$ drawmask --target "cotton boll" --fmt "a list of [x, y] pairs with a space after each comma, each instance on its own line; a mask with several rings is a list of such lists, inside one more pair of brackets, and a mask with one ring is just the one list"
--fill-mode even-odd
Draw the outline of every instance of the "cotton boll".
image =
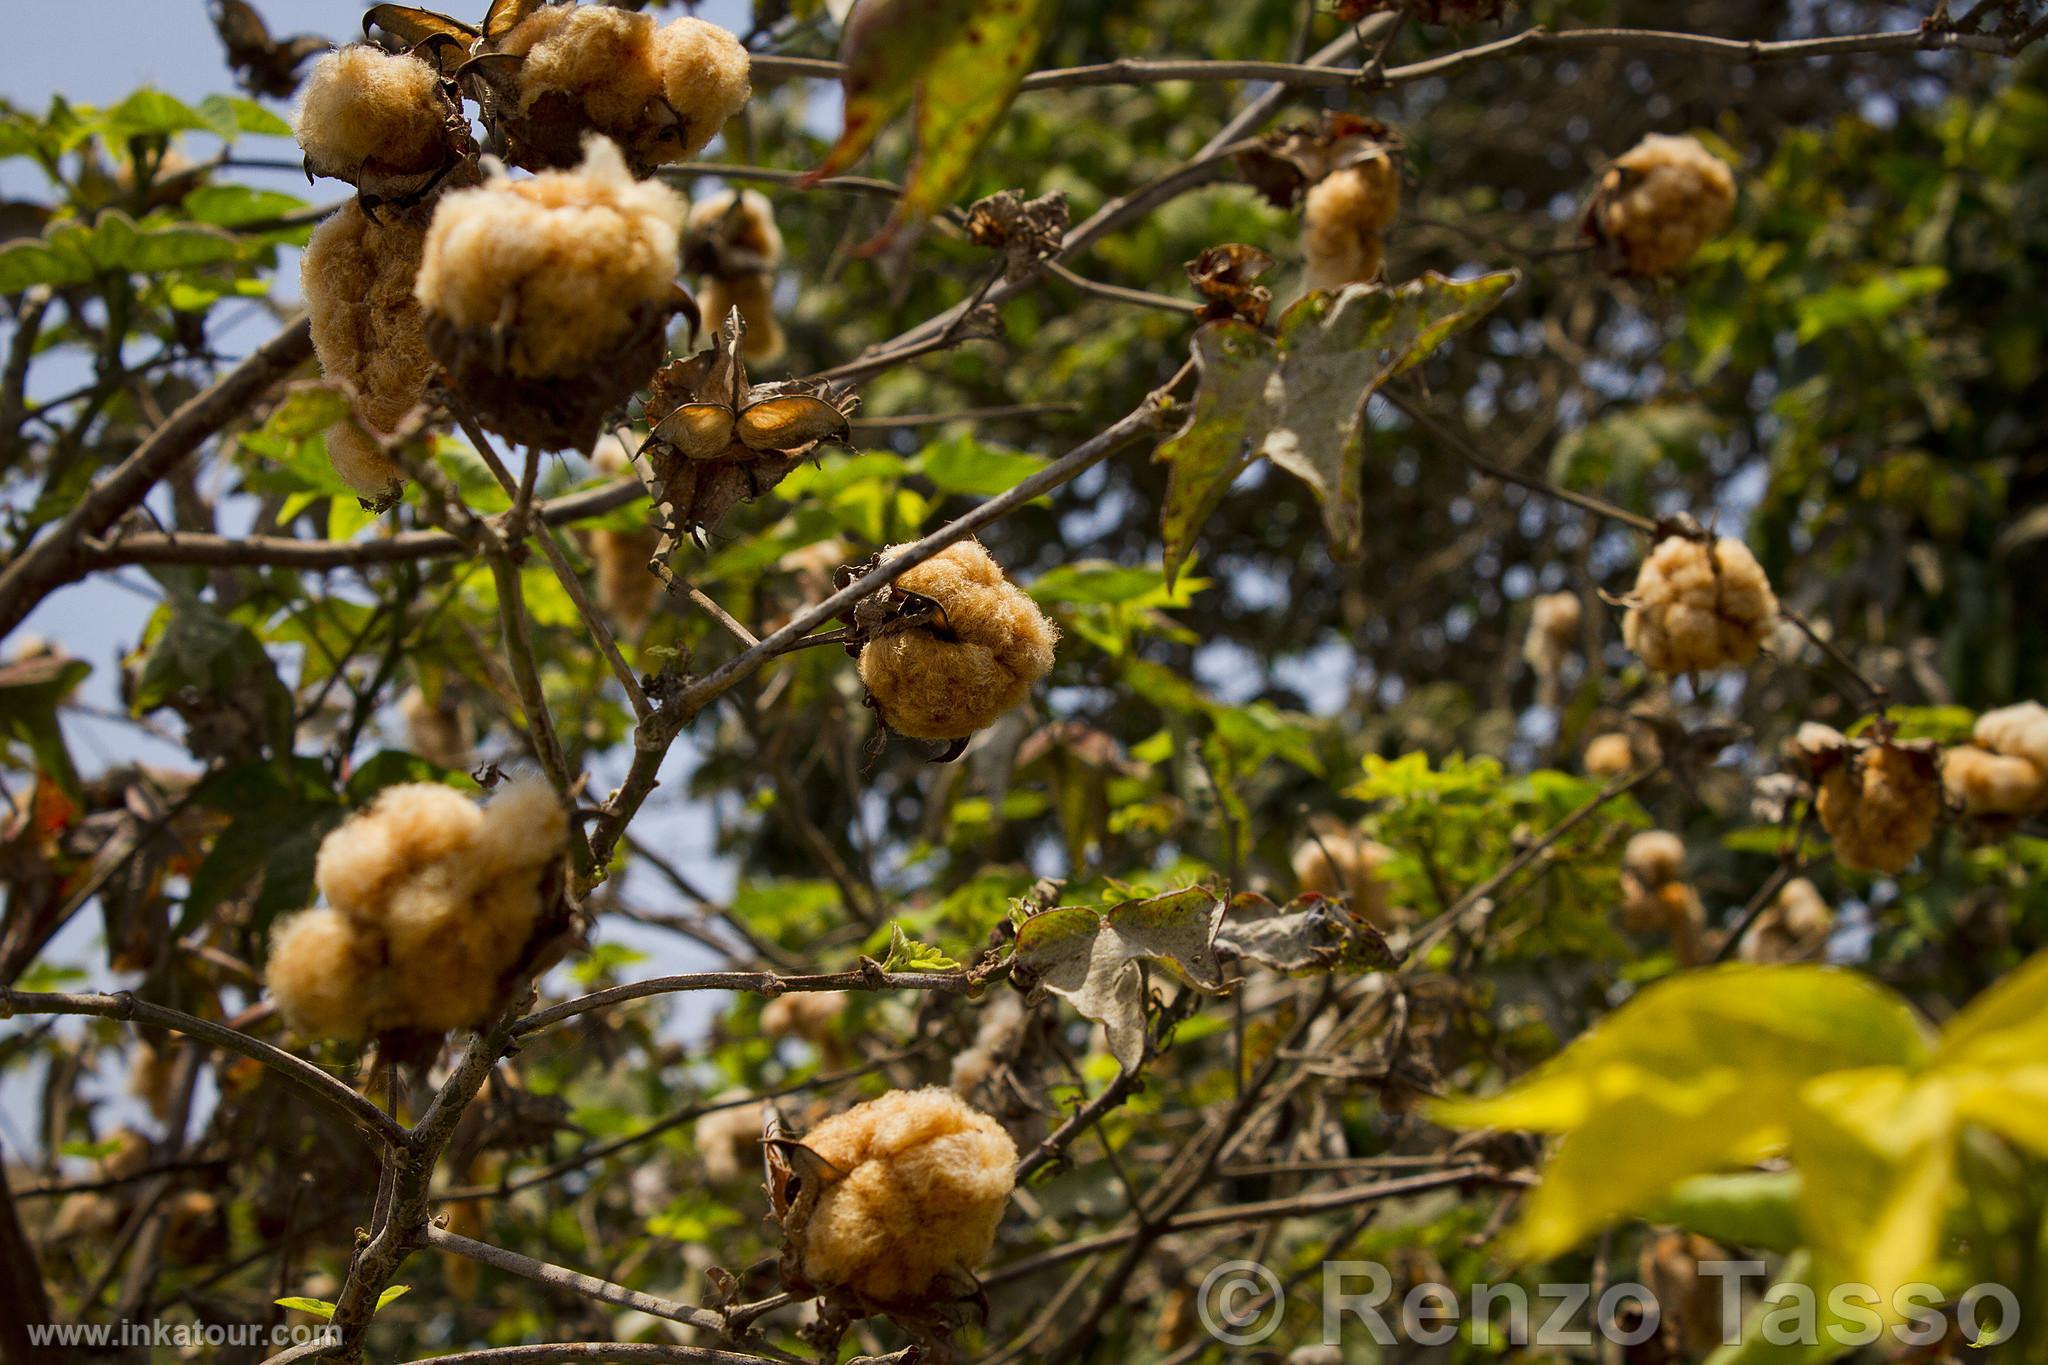
[[763, 1009], [761, 1019], [762, 1032], [771, 1039], [796, 1037], [815, 1046], [822, 1046], [832, 1039], [837, 1021], [844, 1012], [846, 1001], [842, 992], [790, 992], [769, 1001]]
[[[884, 634], [863, 646], [858, 669], [886, 724], [900, 734], [925, 739], [963, 739], [1026, 699], [1032, 686], [1050, 670], [1058, 632], [1027, 594], [1010, 582], [980, 543], [970, 540], [955, 544], [896, 578], [897, 588], [930, 597], [942, 611], [930, 622]], [[885, 550], [885, 558], [900, 554], [906, 547], [898, 545]]]
[[[420, 230], [401, 221], [375, 223], [352, 200], [344, 204], [314, 231], [301, 261], [301, 281], [316, 355], [324, 375], [349, 387], [360, 418], [384, 432], [391, 432], [423, 400], [434, 369], [413, 287], [425, 240]], [[328, 453], [338, 473], [358, 492], [370, 497], [382, 496], [400, 481], [400, 471], [363, 432], [343, 423], [328, 431]]]
[[988, 1254], [1013, 1187], [1017, 1155], [1013, 1141], [995, 1120], [969, 1107], [949, 1091], [935, 1087], [913, 1092], [895, 1091], [817, 1124], [802, 1143], [832, 1170], [805, 1225], [793, 1231], [803, 1275], [819, 1288], [845, 1288], [878, 1305], [914, 1305], [937, 1290], [952, 1297], [948, 1283], [969, 1276]]
[[1583, 606], [1577, 594], [1568, 591], [1538, 596], [1532, 604], [1530, 624], [1523, 648], [1523, 658], [1540, 672], [1554, 672], [1575, 646], [1583, 617]]
[[2048, 708], [2033, 700], [1983, 713], [1973, 729], [1973, 738], [1978, 745], [1995, 753], [2024, 759], [2043, 772], [2048, 774]]
[[[758, 1175], [761, 1169], [760, 1141], [763, 1133], [764, 1111], [761, 1103], [755, 1102], [712, 1111], [697, 1119], [694, 1126], [696, 1147], [708, 1178], [715, 1184], [728, 1184], [747, 1174]], [[746, 1092], [730, 1091], [715, 1097], [717, 1101], [735, 1100]]]
[[[643, 634], [663, 594], [663, 585], [650, 566], [660, 548], [660, 535], [651, 529], [627, 530], [600, 528], [591, 532], [586, 545], [595, 573], [598, 604], [627, 637], [636, 638]], [[631, 472], [633, 464], [620, 438], [607, 433], [598, 439], [590, 460], [593, 472], [611, 477]]]
[[379, 966], [376, 940], [334, 909], [314, 909], [280, 920], [271, 931], [266, 983], [284, 1018], [299, 1033], [310, 1038], [358, 1039], [368, 1031], [379, 1001], [374, 982]]
[[1816, 805], [1821, 823], [1832, 838], [1837, 859], [1847, 867], [1897, 874], [1930, 840], [1941, 803], [1941, 777], [1934, 754], [1889, 744], [1852, 745], [1822, 777]]
[[[482, 809], [453, 789], [426, 782], [387, 787], [369, 808], [329, 833], [316, 859], [316, 880], [330, 907], [296, 916], [274, 933], [268, 981], [283, 1010], [309, 1036], [353, 1037], [399, 1027], [440, 1030], [481, 1025], [498, 1001], [505, 976], [521, 959], [546, 907], [549, 878], [566, 845], [567, 815], [546, 783], [531, 779], [509, 783]], [[311, 966], [338, 961], [354, 965], [340, 976]]]
[[1694, 138], [1651, 134], [1609, 168], [1594, 204], [1589, 227], [1615, 253], [1619, 267], [1626, 273], [1642, 276], [1665, 276], [1680, 270], [1706, 241], [1726, 228], [1735, 206], [1736, 188], [1731, 170]]
[[1725, 537], [1710, 544], [1681, 535], [1664, 539], [1641, 566], [1623, 623], [1624, 641], [1653, 670], [1667, 675], [1705, 671], [1752, 661], [1778, 615], [1778, 602], [1760, 565], [1743, 543]]
[[679, 160], [699, 153], [750, 100], [750, 57], [735, 35], [722, 27], [694, 17], [682, 17], [661, 28], [655, 35], [654, 56], [667, 102], [684, 124]]
[[1787, 881], [1771, 904], [1759, 915], [1736, 949], [1739, 960], [1756, 963], [1795, 963], [1813, 960], [1824, 948], [1833, 926], [1833, 913], [1812, 882], [1802, 877]]
[[742, 341], [742, 355], [750, 362], [766, 364], [781, 358], [786, 346], [786, 338], [774, 313], [774, 277], [764, 273], [745, 273], [728, 277], [706, 276], [699, 282], [698, 303], [706, 320], [723, 320], [737, 307], [747, 326]]
[[421, 688], [414, 686], [402, 695], [397, 705], [400, 718], [406, 726], [408, 746], [411, 752], [443, 768], [459, 771], [469, 767], [473, 756], [471, 744], [472, 722], [468, 707], [456, 701], [445, 690], [439, 703], [430, 702]]
[[374, 194], [392, 180], [426, 176], [449, 165], [465, 152], [450, 115], [460, 115], [444, 93], [438, 72], [422, 60], [357, 43], [325, 54], [311, 68], [292, 116], [293, 129], [311, 172], [344, 180]]
[[1587, 742], [1583, 756], [1584, 769], [1590, 777], [1614, 777], [1633, 772], [1637, 765], [1632, 741], [1626, 733], [1610, 732], [1597, 735]]
[[581, 167], [515, 181], [498, 174], [479, 187], [451, 192], [441, 199], [427, 234], [414, 293], [426, 315], [426, 340], [459, 392], [485, 422], [513, 440], [554, 450], [590, 445], [606, 413], [647, 382], [666, 351], [664, 326], [672, 305], [684, 200], [662, 184], [634, 180], [615, 144], [592, 137]]
[[1631, 838], [1624, 851], [1623, 870], [1648, 886], [1655, 887], [1677, 879], [1682, 875], [1685, 857], [1685, 847], [1682, 839], [1672, 832], [1652, 830], [1640, 832]]
[[1297, 846], [1292, 857], [1292, 868], [1301, 892], [1344, 898], [1352, 909], [1376, 927], [1386, 931], [1397, 926], [1402, 917], [1391, 902], [1391, 889], [1381, 869], [1393, 855], [1391, 850], [1365, 837], [1360, 830], [1326, 814], [1310, 818], [1310, 836]]
[[950, 1069], [950, 1086], [960, 1096], [969, 1097], [993, 1076], [1002, 1058], [1013, 1053], [1028, 1021], [1028, 1014], [1017, 991], [1006, 991], [993, 995], [983, 1007], [972, 1046], [956, 1054]]
[[1945, 752], [1942, 762], [1943, 785], [1949, 795], [1969, 816], [2022, 817], [2048, 803], [2048, 775], [2026, 758], [1991, 752], [1973, 745], [1960, 745]]
[[1384, 155], [1335, 171], [1308, 189], [1303, 199], [1303, 252], [1306, 266], [1304, 284], [1308, 291], [1333, 291], [1348, 283], [1371, 283], [1380, 276], [1383, 257], [1381, 235], [1397, 218], [1400, 205], [1399, 171], [1391, 157]]

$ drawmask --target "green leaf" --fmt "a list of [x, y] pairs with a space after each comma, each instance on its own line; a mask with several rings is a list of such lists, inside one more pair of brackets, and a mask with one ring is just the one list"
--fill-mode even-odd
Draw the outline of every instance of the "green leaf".
[[380, 1293], [373, 1311], [380, 1311], [392, 1302], [410, 1292], [410, 1285], [390, 1285]]
[[324, 1320], [331, 1320], [336, 1308], [335, 1304], [321, 1299], [299, 1296], [288, 1296], [272, 1301], [278, 1306], [306, 1313]]
[[255, 890], [253, 904], [257, 927], [264, 927], [279, 914], [306, 907], [312, 901], [315, 865], [320, 842], [348, 813], [333, 791], [319, 762], [309, 759], [295, 759], [286, 764], [250, 762], [227, 767], [207, 777], [194, 792], [195, 802], [228, 815], [230, 820], [193, 876], [179, 924], [179, 933], [192, 932], [223, 900]]
[[366, 805], [387, 787], [404, 783], [431, 783], [448, 786], [469, 793], [479, 792], [480, 788], [467, 774], [452, 772], [417, 755], [399, 750], [383, 750], [351, 772], [345, 787], [348, 802], [357, 808]]
[[1796, 305], [1799, 341], [1810, 341], [1830, 331], [1850, 326], [1884, 321], [1917, 300], [1939, 292], [1950, 282], [1947, 270], [1938, 266], [1920, 266], [1880, 274], [1858, 284], [1835, 287], [1801, 298]]
[[908, 938], [899, 924], [891, 922], [889, 934], [890, 940], [888, 953], [882, 965], [886, 972], [934, 971], [948, 971], [957, 969], [961, 965], [934, 946]]
[[103, 115], [105, 134], [110, 140], [120, 140], [135, 136], [163, 135], [190, 130], [215, 132], [220, 131], [200, 113], [169, 94], [152, 88], [145, 88], [134, 92]]
[[79, 797], [79, 781], [58, 717], [59, 709], [91, 671], [89, 662], [46, 655], [0, 665], [0, 733], [27, 746], [37, 766], [67, 796], [75, 800]]
[[1799, 1225], [1798, 1208], [1801, 1181], [1797, 1171], [1780, 1171], [1701, 1176], [1682, 1181], [1646, 1213], [1650, 1221], [1672, 1224], [1727, 1245], [1787, 1253], [1802, 1245], [1805, 1237]]
[[1337, 902], [1319, 895], [1306, 896], [1281, 909], [1258, 895], [1237, 896], [1216, 935], [1215, 946], [1281, 971], [1300, 976], [1334, 972], [1352, 974], [1389, 969], [1397, 962], [1379, 931]]
[[273, 220], [306, 207], [305, 201], [289, 194], [242, 185], [205, 185], [187, 194], [184, 200], [185, 211], [195, 222], [225, 228]]
[[0, 247], [0, 296], [17, 294], [37, 285], [65, 286], [86, 282], [92, 275], [90, 261], [59, 250], [46, 242], [26, 238]]
[[915, 100], [913, 165], [890, 228], [932, 216], [950, 203], [967, 178], [975, 158], [1005, 112], [1057, 12], [1057, 0], [859, 0], [846, 25], [840, 54], [844, 63], [841, 136], [811, 179], [838, 174], [859, 160], [884, 125]]
[[237, 133], [282, 137], [289, 137], [293, 134], [289, 123], [256, 101], [241, 96], [212, 94], [202, 100], [197, 111], [211, 129], [227, 140], [232, 141]]
[[1182, 431], [1159, 446], [1154, 458], [1169, 465], [1168, 484], [1162, 507], [1163, 564], [1168, 585], [1173, 584], [1202, 527], [1220, 505], [1231, 484], [1248, 468], [1264, 435], [1263, 394], [1279, 354], [1272, 340], [1242, 321], [1225, 320], [1200, 327], [1193, 338], [1193, 357], [1199, 381], [1192, 418]]
[[925, 447], [915, 467], [941, 492], [988, 498], [1005, 492], [1045, 466], [1043, 457], [980, 442], [970, 434], [963, 433], [941, 439]]
[[1352, 285], [1333, 294], [1311, 293], [1280, 318], [1275, 343], [1239, 321], [1211, 323], [1198, 331], [1193, 350], [1200, 377], [1194, 419], [1186, 430], [1160, 447], [1157, 457], [1173, 466], [1161, 522], [1169, 580], [1177, 571], [1197, 533], [1233, 481], [1254, 458], [1264, 456], [1304, 481], [1319, 499], [1333, 556], [1354, 559], [1363, 546], [1362, 471], [1368, 433], [1367, 402], [1386, 382], [1419, 364], [1448, 340], [1485, 317], [1520, 278], [1518, 272], [1505, 271], [1457, 281], [1432, 272], [1394, 288]]
[[1223, 978], [1213, 945], [1227, 903], [1206, 888], [1196, 887], [1147, 899], [1126, 901], [1103, 912], [1087, 906], [1056, 907], [1027, 917], [1018, 928], [1013, 964], [1068, 1001], [1083, 1017], [1105, 1024], [1112, 1054], [1126, 1071], [1135, 1069], [1144, 1058], [1144, 996], [1139, 962], [1157, 962], [1197, 989], [1221, 990]]
[[243, 244], [225, 232], [208, 227], [187, 226], [164, 228], [142, 233], [125, 251], [119, 267], [138, 274], [157, 274], [215, 264], [236, 259], [243, 253]]

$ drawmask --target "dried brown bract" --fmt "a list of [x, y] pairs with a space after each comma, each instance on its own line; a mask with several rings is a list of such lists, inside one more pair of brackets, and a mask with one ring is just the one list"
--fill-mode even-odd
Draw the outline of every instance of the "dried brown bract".
[[238, 84], [250, 94], [280, 99], [289, 98], [300, 84], [300, 68], [314, 56], [333, 47], [332, 41], [318, 35], [302, 34], [273, 39], [262, 15], [246, 0], [215, 0], [211, 19], [225, 49], [228, 67], [235, 72]]
[[[1334, 110], [1312, 123], [1290, 125], [1263, 136], [1259, 146], [1237, 154], [1241, 176], [1278, 208], [1295, 208], [1307, 190], [1338, 171], [1378, 162], [1395, 172], [1395, 184], [1404, 143], [1398, 131], [1379, 120]], [[1393, 220], [1387, 213], [1381, 229]]]
[[1018, 190], [1006, 190], [980, 200], [970, 207], [966, 227], [968, 239], [976, 245], [1004, 253], [1004, 278], [1013, 284], [1034, 274], [1040, 261], [1059, 255], [1069, 223], [1069, 210], [1064, 194], [1055, 191], [1027, 201]]
[[744, 320], [736, 310], [725, 318], [715, 347], [665, 366], [654, 376], [646, 410], [652, 429], [643, 451], [652, 466], [654, 499], [671, 516], [670, 535], [698, 534], [716, 525], [733, 507], [773, 488], [822, 442], [847, 440], [851, 430], [848, 420], [859, 404], [854, 394], [798, 381], [751, 385], [743, 358]]
[[1255, 283], [1275, 265], [1274, 257], [1258, 248], [1242, 244], [1226, 244], [1206, 249], [1185, 267], [1190, 280], [1206, 301], [1196, 315], [1199, 323], [1238, 317], [1256, 327], [1263, 327], [1272, 302], [1271, 290]]

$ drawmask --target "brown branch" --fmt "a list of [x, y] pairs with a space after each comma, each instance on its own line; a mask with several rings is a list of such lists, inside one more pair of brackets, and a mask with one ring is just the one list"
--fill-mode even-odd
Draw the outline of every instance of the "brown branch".
[[123, 993], [113, 995], [23, 992], [0, 986], [0, 1020], [16, 1014], [86, 1015], [115, 1019], [170, 1030], [251, 1059], [265, 1065], [327, 1107], [333, 1109], [388, 1148], [399, 1146], [406, 1140], [406, 1129], [363, 1096], [311, 1063], [234, 1029]]
[[[425, 1228], [424, 1239], [429, 1247], [463, 1256], [539, 1284], [601, 1302], [638, 1311], [649, 1316], [722, 1333], [726, 1325], [719, 1313], [655, 1296], [466, 1237], [430, 1225]], [[755, 1359], [718, 1353], [711, 1358], [741, 1360]]]
[[515, 1037], [537, 1032], [567, 1019], [610, 1006], [659, 995], [706, 990], [746, 991], [776, 997], [787, 993], [840, 992], [859, 990], [920, 990], [962, 995], [979, 984], [965, 972], [887, 972], [878, 969], [784, 976], [767, 972], [704, 972], [653, 978], [602, 990], [543, 1010], [518, 1021], [512, 1028]]
[[[445, 530], [415, 530], [383, 538], [354, 541], [308, 540], [282, 536], [229, 537], [183, 533], [126, 535], [110, 542], [88, 541], [81, 561], [86, 571], [129, 564], [185, 564], [233, 567], [273, 567], [309, 570], [353, 568], [468, 553], [465, 542]], [[606, 514], [646, 496], [639, 479], [628, 478], [552, 500], [537, 501], [530, 510], [528, 521], [561, 526]], [[509, 510], [482, 522], [506, 537], [512, 530]]]
[[48, 593], [82, 576], [90, 567], [86, 541], [106, 530], [144, 499], [151, 489], [181, 461], [240, 414], [267, 388], [288, 375], [313, 354], [309, 326], [302, 315], [197, 395], [185, 402], [53, 528], [28, 547], [0, 575], [0, 638], [11, 632]]

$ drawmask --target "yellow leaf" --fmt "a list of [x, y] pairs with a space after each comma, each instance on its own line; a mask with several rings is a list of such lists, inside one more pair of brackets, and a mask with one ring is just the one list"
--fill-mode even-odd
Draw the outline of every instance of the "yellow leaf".
[[1882, 1067], [1818, 1077], [1803, 1087], [1792, 1123], [1792, 1154], [1801, 1174], [1801, 1221], [1823, 1277], [1835, 1283], [1872, 1286], [1888, 1323], [1900, 1320], [1891, 1309], [1900, 1287], [1930, 1278], [1941, 1243], [1943, 1222], [1954, 1190], [1955, 1106], [1951, 1087], [1938, 1077], [1915, 1077], [1899, 1067]]

